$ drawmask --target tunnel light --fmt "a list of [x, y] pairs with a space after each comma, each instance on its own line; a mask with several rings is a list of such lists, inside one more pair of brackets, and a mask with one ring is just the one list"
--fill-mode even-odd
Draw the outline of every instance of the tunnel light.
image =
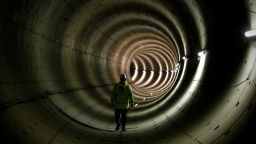
[[202, 52], [198, 52], [198, 56], [200, 57], [204, 55], [205, 53], [205, 51], [200, 51]]
[[200, 61], [198, 67], [198, 68], [195, 75], [194, 80], [200, 81], [200, 80], [203, 75], [205, 64], [206, 59], [206, 55], [207, 51], [204, 51], [204, 54], [200, 57]]
[[249, 38], [250, 37], [255, 37], [256, 35], [256, 30], [250, 30], [245, 32], [245, 37]]

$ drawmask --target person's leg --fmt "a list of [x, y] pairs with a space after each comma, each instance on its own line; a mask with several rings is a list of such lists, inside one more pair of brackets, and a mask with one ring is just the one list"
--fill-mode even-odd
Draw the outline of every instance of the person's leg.
[[122, 121], [121, 119], [122, 123], [122, 130], [125, 131], [126, 131], [125, 127], [126, 123], [126, 119], [127, 109], [122, 109], [121, 115]]
[[116, 126], [116, 130], [118, 130], [120, 125], [120, 118], [121, 110], [119, 109], [115, 109], [115, 116]]

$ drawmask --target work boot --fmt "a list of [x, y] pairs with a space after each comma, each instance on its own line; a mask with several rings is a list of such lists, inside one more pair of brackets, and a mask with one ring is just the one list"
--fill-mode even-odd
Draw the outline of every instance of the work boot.
[[119, 126], [121, 125], [117, 125], [115, 130], [118, 131], [119, 130]]
[[126, 131], [125, 127], [123, 125], [122, 130], [122, 131]]

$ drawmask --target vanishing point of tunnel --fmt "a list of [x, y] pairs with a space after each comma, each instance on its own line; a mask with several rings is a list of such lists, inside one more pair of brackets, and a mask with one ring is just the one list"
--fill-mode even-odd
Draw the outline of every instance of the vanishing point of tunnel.
[[[256, 72], [256, 0], [110, 0], [1, 0], [0, 5], [0, 124], [1, 136], [0, 143], [7, 144], [242, 144], [255, 143], [255, 134], [256, 126], [255, 122]], [[135, 102], [138, 106], [128, 112], [127, 132], [115, 131], [114, 112], [110, 102], [111, 94], [114, 84], [118, 82], [120, 73], [125, 73], [132, 88]]]

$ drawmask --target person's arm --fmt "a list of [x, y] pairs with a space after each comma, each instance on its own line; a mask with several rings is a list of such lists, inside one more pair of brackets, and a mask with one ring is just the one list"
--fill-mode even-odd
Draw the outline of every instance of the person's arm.
[[116, 90], [116, 86], [115, 86], [112, 91], [111, 96], [111, 104], [113, 108], [115, 104], [115, 102]]
[[128, 87], [129, 95], [129, 104], [131, 108], [134, 106], [134, 99], [132, 91], [132, 89], [129, 85]]

